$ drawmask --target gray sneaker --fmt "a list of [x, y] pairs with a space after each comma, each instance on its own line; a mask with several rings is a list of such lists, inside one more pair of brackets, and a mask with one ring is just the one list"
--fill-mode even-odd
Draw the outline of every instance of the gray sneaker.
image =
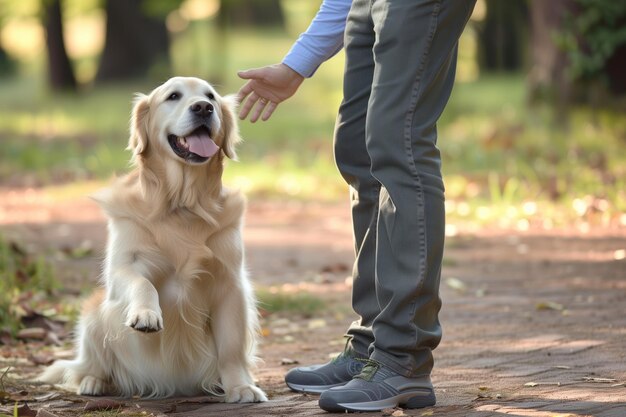
[[421, 408], [435, 405], [436, 399], [429, 376], [417, 378], [408, 378], [400, 375], [376, 361], [368, 360], [361, 373], [346, 384], [323, 392], [319, 400], [319, 406], [324, 410], [332, 412], [361, 411], [376, 411], [399, 406], [406, 408]]
[[344, 351], [331, 361], [325, 364], [308, 366], [309, 367], [298, 367], [290, 370], [285, 377], [285, 381], [288, 387], [294, 391], [310, 393], [320, 393], [333, 387], [339, 387], [349, 382], [356, 375], [360, 373], [367, 359], [367, 358], [356, 353], [347, 343]]

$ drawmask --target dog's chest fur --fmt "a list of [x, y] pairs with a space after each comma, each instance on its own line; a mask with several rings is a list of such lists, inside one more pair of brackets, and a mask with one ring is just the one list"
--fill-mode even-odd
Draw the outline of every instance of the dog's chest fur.
[[206, 275], [206, 271], [218, 272], [223, 264], [230, 264], [224, 257], [237, 256], [241, 251], [241, 224], [246, 202], [240, 193], [224, 189], [219, 194], [192, 207], [170, 207], [167, 211], [156, 213], [152, 211], [153, 202], [141, 193], [139, 188], [135, 186], [112, 189], [99, 195], [97, 200], [109, 217], [111, 241], [114, 245], [108, 250], [115, 250], [114, 243], [119, 230], [123, 230], [128, 234], [129, 224], [139, 243], [133, 250], [135, 256], [144, 260], [144, 265], [150, 265], [149, 278], [157, 286], [161, 281], [176, 278], [180, 280], [192, 280]]

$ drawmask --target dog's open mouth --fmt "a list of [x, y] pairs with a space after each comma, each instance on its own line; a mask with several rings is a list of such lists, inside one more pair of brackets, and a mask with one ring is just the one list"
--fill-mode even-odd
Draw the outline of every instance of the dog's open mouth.
[[168, 141], [173, 151], [181, 158], [189, 162], [198, 163], [204, 162], [217, 153], [220, 149], [211, 137], [211, 130], [205, 126], [201, 126], [184, 136], [179, 136], [172, 134], [168, 134]]

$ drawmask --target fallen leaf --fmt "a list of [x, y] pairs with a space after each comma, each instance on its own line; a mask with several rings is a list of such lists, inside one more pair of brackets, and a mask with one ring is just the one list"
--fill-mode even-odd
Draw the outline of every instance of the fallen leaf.
[[403, 410], [396, 410], [390, 415], [394, 417], [399, 417], [406, 416], [406, 415]]
[[31, 327], [33, 328], [28, 328], [20, 330], [17, 335], [17, 339], [24, 340], [30, 339], [35, 340], [44, 340], [47, 334], [47, 330], [39, 327]]
[[46, 336], [45, 340], [46, 344], [51, 345], [61, 346], [62, 344], [59, 337], [55, 332], [49, 331]]
[[561, 382], [543, 382], [539, 383], [535, 382], [529, 382], [524, 384], [525, 387], [529, 387], [544, 386], [561, 386]]
[[455, 290], [460, 292], [464, 292], [467, 290], [467, 286], [464, 282], [459, 279], [454, 277], [451, 277], [446, 279], [446, 285], [451, 288]]
[[22, 417], [36, 417], [37, 413], [35, 410], [30, 409], [26, 403], [22, 406], [17, 408], [17, 412], [18, 412], [17, 416]]
[[57, 415], [50, 412], [45, 409], [42, 408], [37, 412], [36, 417], [58, 417]]
[[392, 408], [382, 409], [382, 415], [385, 416], [391, 416], [395, 410], [395, 409]]
[[298, 364], [299, 362], [298, 360], [287, 358], [282, 358], [281, 361], [281, 365], [289, 365]]
[[540, 311], [551, 310], [561, 311], [564, 310], [564, 306], [561, 304], [554, 302], [548, 301], [544, 301], [546, 302], [538, 302], [536, 305], [536, 309]]
[[326, 327], [327, 325], [326, 321], [323, 319], [313, 319], [308, 322], [308, 328], [311, 329], [317, 329]]
[[489, 387], [485, 386], [479, 386], [478, 389], [482, 391], [485, 391], [490, 389]]
[[32, 354], [28, 356], [28, 358], [33, 364], [38, 365], [48, 365], [54, 362], [54, 357], [44, 354]]
[[346, 272], [349, 270], [349, 266], [347, 264], [343, 263], [337, 263], [333, 264], [324, 266], [321, 270], [322, 273], [341, 273]]
[[419, 415], [422, 416], [431, 416], [435, 413], [431, 410], [429, 410], [424, 412], [423, 412]]
[[9, 345], [13, 343], [13, 339], [10, 332], [4, 329], [0, 329], [0, 344]]
[[57, 392], [51, 392], [40, 396], [36, 396], [35, 399], [37, 401], [43, 402], [44, 401], [48, 401], [61, 397], [61, 394]]
[[584, 377], [581, 379], [587, 382], [602, 383], [610, 383], [615, 382], [618, 380], [610, 378], [589, 377], [588, 377]]
[[124, 404], [114, 400], [106, 399], [100, 399], [96, 400], [88, 401], [84, 408], [84, 411], [96, 411], [117, 410], [121, 408], [125, 405]]

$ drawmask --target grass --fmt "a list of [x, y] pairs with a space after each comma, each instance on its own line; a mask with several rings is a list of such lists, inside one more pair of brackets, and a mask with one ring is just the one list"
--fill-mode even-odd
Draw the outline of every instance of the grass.
[[272, 291], [268, 289], [258, 289], [256, 292], [259, 308], [268, 313], [297, 313], [307, 317], [311, 317], [326, 308], [326, 303], [320, 298], [306, 292], [294, 292]]
[[32, 311], [45, 311], [52, 306], [48, 300], [53, 291], [59, 286], [55, 273], [51, 266], [43, 256], [34, 256], [30, 255], [14, 242], [7, 242], [0, 234], [0, 330], [6, 330], [14, 334], [22, 327], [21, 319]]

